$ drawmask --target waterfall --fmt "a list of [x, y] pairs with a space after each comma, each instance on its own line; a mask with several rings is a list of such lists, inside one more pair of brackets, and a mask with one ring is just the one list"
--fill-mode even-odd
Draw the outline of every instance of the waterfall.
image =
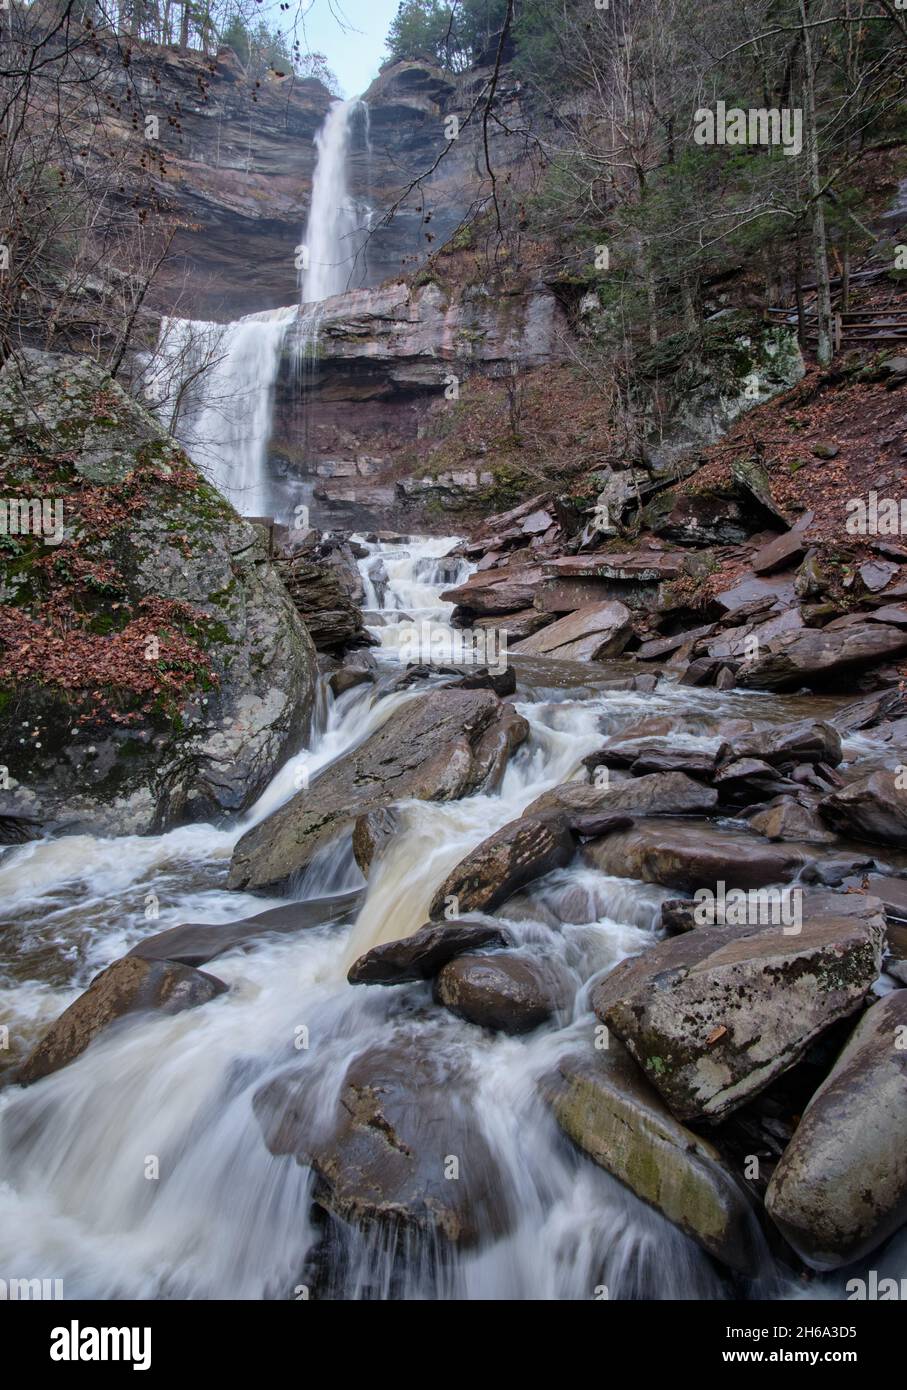
[[299, 279], [301, 311], [295, 346], [297, 377], [302, 393], [308, 389], [318, 350], [318, 341], [324, 301], [362, 282], [364, 275], [361, 255], [366, 243], [372, 215], [368, 204], [351, 196], [348, 181], [348, 168], [356, 115], [362, 113], [366, 152], [370, 155], [370, 118], [367, 103], [355, 98], [333, 103], [316, 137], [317, 159], [313, 180], [311, 204], [303, 238], [304, 259]]
[[[572, 1002], [560, 1024], [516, 1038], [472, 1028], [431, 1003], [430, 986], [418, 983], [390, 989], [350, 987], [345, 978], [351, 959], [372, 945], [417, 929], [440, 882], [466, 853], [550, 787], [577, 774], [584, 756], [601, 745], [603, 719], [611, 731], [653, 714], [685, 722], [696, 738], [713, 736], [717, 719], [766, 711], [759, 697], [664, 685], [653, 693], [543, 690], [519, 700], [531, 737], [511, 760], [499, 791], [450, 802], [404, 802], [401, 831], [363, 884], [343, 836], [306, 873], [297, 896], [306, 900], [364, 888], [356, 922], [262, 940], [250, 952], [228, 951], [209, 967], [231, 990], [198, 1010], [135, 1019], [102, 1036], [76, 1061], [23, 1092], [11, 1085], [0, 1092], [0, 1267], [62, 1277], [67, 1298], [289, 1298], [319, 1261], [322, 1232], [311, 1216], [313, 1177], [292, 1159], [269, 1154], [253, 1104], [256, 1093], [290, 1067], [301, 1069], [319, 1116], [334, 1115], [350, 1061], [395, 1044], [420, 1046], [437, 1062], [437, 1090], [454, 1095], [467, 1076], [476, 1132], [494, 1158], [497, 1199], [511, 1218], [508, 1232], [438, 1261], [410, 1241], [405, 1263], [379, 1232], [349, 1227], [335, 1234], [346, 1244], [320, 1263], [328, 1282], [317, 1297], [590, 1299], [603, 1282], [614, 1298], [723, 1297], [729, 1288], [709, 1259], [688, 1238], [566, 1143], [539, 1098], [539, 1084], [559, 1056], [588, 1038], [595, 1021], [588, 1004], [590, 980], [654, 941], [659, 904], [669, 891], [576, 866], [540, 881], [520, 911], [501, 911], [516, 948], [542, 954], [570, 982]], [[32, 1042], [97, 972], [151, 934], [181, 922], [227, 923], [278, 903], [219, 887], [238, 834], [295, 795], [301, 767], [314, 775], [371, 735], [422, 688], [389, 691], [359, 685], [332, 701], [312, 746], [289, 760], [238, 827], [186, 826], [164, 835], [115, 839], [73, 836], [15, 846], [0, 861], [0, 892], [11, 922], [0, 941], [0, 1010], [14, 1039]], [[466, 566], [449, 555], [454, 540], [411, 539], [370, 545], [363, 567], [380, 560], [385, 569], [374, 630], [426, 613], [439, 628], [450, 616], [439, 595]], [[753, 1283], [756, 1297], [784, 1293], [783, 1275]], [[160, 921], [145, 920], [144, 899], [153, 889], [161, 899]], [[300, 1021], [312, 1031], [311, 1051], [293, 1049]], [[159, 1155], [160, 1179], [147, 1181], [145, 1159]]]
[[357, 276], [359, 257], [365, 242], [371, 214], [367, 205], [350, 195], [348, 183], [348, 164], [355, 117], [363, 112], [366, 149], [370, 149], [368, 105], [359, 99], [333, 102], [316, 138], [317, 160], [313, 179], [311, 203], [303, 240], [305, 259], [300, 274], [300, 298], [303, 306], [316, 304], [351, 287]]
[[275, 496], [267, 475], [267, 448], [271, 432], [274, 388], [284, 344], [292, 322], [301, 320], [295, 347], [298, 377], [303, 383], [316, 352], [321, 302], [361, 279], [360, 260], [371, 222], [369, 205], [349, 195], [348, 162], [356, 119], [361, 119], [366, 153], [370, 157], [369, 107], [359, 99], [333, 102], [315, 141], [317, 153], [300, 280], [301, 311], [297, 306], [255, 313], [228, 324], [171, 317], [162, 318], [156, 350], [144, 364], [144, 391], [162, 420], [184, 446], [195, 464], [244, 516], [266, 515], [275, 508]]
[[365, 623], [380, 643], [385, 656], [400, 655], [411, 650], [413, 643], [403, 644], [406, 637], [418, 637], [418, 646], [434, 664], [458, 661], [458, 633], [450, 625], [453, 604], [441, 601], [439, 593], [464, 583], [474, 567], [469, 561], [449, 555], [458, 543], [457, 537], [411, 537], [389, 541], [369, 541], [357, 534], [354, 538], [368, 553], [357, 562], [365, 592]]
[[272, 419], [273, 392], [284, 341], [298, 310], [292, 307], [252, 314], [228, 324], [177, 318], [162, 318], [157, 348], [147, 375], [146, 394], [155, 404], [160, 418], [180, 439], [195, 464], [244, 516], [266, 515], [271, 505], [266, 463]]

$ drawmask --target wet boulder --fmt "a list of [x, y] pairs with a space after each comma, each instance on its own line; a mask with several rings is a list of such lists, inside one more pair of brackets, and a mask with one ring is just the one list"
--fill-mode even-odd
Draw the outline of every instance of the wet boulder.
[[712, 1145], [677, 1121], [620, 1042], [611, 1037], [607, 1049], [571, 1054], [560, 1059], [554, 1072], [543, 1080], [543, 1093], [562, 1129], [585, 1153], [730, 1269], [752, 1275], [757, 1270], [762, 1243], [751, 1198]]
[[746, 688], [773, 691], [795, 690], [804, 686], [822, 688], [867, 667], [875, 667], [907, 651], [907, 631], [877, 623], [867, 622], [840, 628], [805, 629], [784, 634], [766, 644], [754, 660], [743, 664], [737, 674], [737, 686]]
[[374, 683], [376, 678], [375, 672], [367, 666], [353, 663], [345, 663], [330, 675], [328, 683], [334, 696], [338, 698], [352, 689], [362, 685]]
[[285, 885], [292, 875], [307, 865], [317, 850], [349, 829], [360, 817], [400, 799], [453, 800], [481, 789], [492, 790], [498, 783], [511, 750], [525, 739], [529, 727], [518, 714], [489, 691], [470, 691], [444, 688], [413, 699], [395, 711], [371, 737], [317, 774], [310, 786], [245, 834], [235, 847], [228, 881], [230, 887], [259, 889]]
[[526, 809], [525, 816], [558, 813], [564, 816], [571, 825], [576, 818], [592, 814], [625, 815], [636, 817], [700, 814], [711, 810], [716, 806], [718, 798], [714, 789], [705, 786], [681, 772], [654, 773], [607, 785], [599, 786], [570, 782], [543, 793]]
[[534, 608], [526, 608], [501, 617], [495, 616], [475, 619], [474, 627], [480, 631], [491, 629], [506, 633], [508, 642], [513, 645], [536, 632], [551, 621], [551, 616], [540, 612]]
[[529, 1032], [554, 1018], [567, 1005], [569, 992], [566, 978], [561, 968], [552, 961], [504, 952], [496, 952], [490, 955], [460, 955], [443, 968], [435, 980], [434, 995], [436, 1002], [464, 1020], [494, 1031], [515, 1034]]
[[835, 837], [823, 824], [815, 808], [803, 804], [792, 796], [785, 795], [779, 797], [749, 818], [750, 827], [770, 840], [791, 841], [820, 844], [833, 842]]
[[403, 673], [392, 681], [387, 688], [391, 690], [406, 689], [418, 683], [443, 677], [445, 686], [464, 689], [489, 689], [502, 698], [516, 692], [516, 676], [512, 667], [462, 666], [427, 663], [419, 663], [407, 667]]
[[698, 779], [710, 781], [715, 774], [718, 754], [716, 750], [675, 747], [655, 737], [636, 740], [616, 741], [589, 755], [583, 760], [590, 773], [590, 778], [594, 783], [596, 769], [603, 766], [612, 769], [629, 769], [636, 778], [651, 773], [681, 772]]
[[592, 661], [620, 655], [632, 633], [631, 614], [624, 604], [615, 601], [607, 603], [587, 605], [554, 622], [510, 648], [513, 655], [545, 655], [561, 660]]
[[872, 729], [877, 730], [876, 737], [881, 737], [885, 730], [907, 718], [907, 692], [897, 687], [865, 697], [846, 705], [830, 716], [830, 722], [843, 733]]
[[575, 841], [564, 820], [554, 815], [540, 817], [525, 816], [506, 825], [483, 841], [452, 870], [436, 893], [430, 908], [431, 918], [441, 918], [452, 901], [456, 913], [492, 911], [528, 883], [570, 862], [576, 851]]
[[365, 597], [362, 579], [350, 547], [341, 537], [324, 534], [312, 528], [287, 557], [278, 561], [278, 567], [287, 589], [311, 636], [317, 650], [323, 652], [341, 652], [350, 646], [368, 646], [372, 640], [364, 627], [362, 609]]
[[353, 963], [347, 977], [350, 984], [392, 985], [434, 978], [447, 963], [459, 955], [484, 949], [505, 947], [511, 943], [509, 937], [500, 925], [492, 921], [483, 922], [450, 920], [439, 923], [428, 923], [410, 936], [373, 947]]
[[819, 893], [803, 895], [801, 913], [790, 913], [778, 899], [780, 925], [759, 925], [770, 918], [772, 904], [763, 894], [748, 898], [742, 923], [671, 937], [642, 956], [622, 962], [594, 988], [592, 1002], [596, 1014], [623, 1041], [676, 1116], [685, 1121], [717, 1120], [738, 1108], [796, 1062], [815, 1037], [857, 1009], [879, 977], [886, 925], [880, 902], [869, 897]]
[[831, 793], [819, 803], [819, 810], [825, 821], [839, 833], [872, 842], [907, 847], [907, 785], [898, 785], [904, 780], [900, 773], [887, 769], [883, 769], [862, 777]]
[[829, 722], [805, 720], [740, 736], [734, 740], [732, 749], [727, 750], [729, 757], [759, 759], [775, 768], [785, 769], [802, 764], [822, 764], [833, 767], [840, 763], [843, 755], [840, 732]]
[[633, 878], [688, 892], [723, 881], [728, 888], [750, 889], [788, 881], [796, 877], [815, 854], [809, 847], [784, 843], [772, 843], [742, 828], [738, 830], [703, 822], [688, 822], [655, 818], [640, 821], [631, 829], [588, 842], [582, 851], [585, 861], [605, 874]]
[[78, 1057], [103, 1030], [124, 1016], [144, 1012], [172, 1014], [206, 1003], [227, 989], [223, 982], [203, 972], [169, 960], [153, 961], [127, 956], [116, 961], [93, 979], [87, 990], [76, 999], [55, 1022], [26, 1059], [16, 1076], [20, 1084], [28, 1085], [63, 1067]]
[[354, 917], [361, 899], [359, 890], [339, 895], [298, 903], [289, 903], [233, 922], [217, 924], [181, 924], [145, 938], [128, 953], [128, 958], [177, 962], [189, 966], [198, 967], [219, 956], [235, 949], [249, 947], [274, 934], [289, 935], [330, 924], [349, 923]]
[[384, 851], [399, 831], [401, 824], [398, 812], [391, 806], [381, 806], [359, 817], [355, 824], [352, 841], [353, 854], [362, 873], [367, 877], [374, 859]]
[[316, 1174], [315, 1201], [337, 1216], [364, 1228], [380, 1226], [392, 1241], [411, 1234], [466, 1248], [505, 1234], [512, 1220], [497, 1161], [484, 1137], [474, 1107], [475, 1080], [468, 1063], [455, 1048], [432, 1046], [429, 1040], [402, 1033], [352, 1059], [343, 1078], [336, 1103], [326, 1109], [319, 1087], [324, 1074], [317, 1067], [279, 1076], [256, 1092], [253, 1104], [269, 1150], [276, 1155], [290, 1154]]
[[805, 1261], [817, 1269], [836, 1268], [864, 1258], [907, 1221], [907, 1165], [903, 1162], [907, 1141], [907, 1053], [902, 1042], [907, 1033], [907, 990], [896, 990], [871, 1007], [861, 1019], [827, 1079], [811, 1099], [769, 1183], [765, 1201], [770, 1217]]

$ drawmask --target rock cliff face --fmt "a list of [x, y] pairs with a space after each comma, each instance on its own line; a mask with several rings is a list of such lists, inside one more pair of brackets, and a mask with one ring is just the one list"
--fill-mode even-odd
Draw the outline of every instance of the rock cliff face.
[[[132, 41], [131, 61], [112, 92], [111, 131], [134, 150], [136, 160], [150, 152], [162, 159], [165, 172], [156, 180], [159, 197], [180, 223], [160, 284], [164, 302], [179, 300], [178, 312], [186, 316], [224, 320], [293, 302], [297, 295], [295, 253], [307, 215], [317, 151], [313, 140], [334, 98], [319, 80], [267, 75], [258, 85], [248, 79], [231, 48], [221, 48], [215, 57]], [[349, 158], [349, 192], [375, 209], [375, 228], [360, 266], [362, 281], [369, 286], [413, 269], [462, 222], [470, 207], [478, 181], [476, 161], [482, 134], [477, 116], [465, 121], [476, 91], [488, 75], [482, 68], [456, 79], [425, 63], [406, 61], [389, 65], [364, 95], [368, 118], [354, 123]], [[516, 143], [496, 124], [490, 132], [496, 169], [505, 170], [517, 157]], [[498, 91], [501, 119], [520, 114], [520, 85], [506, 78]], [[131, 118], [138, 103], [144, 116], [157, 116], [158, 136], [143, 143]], [[452, 141], [444, 123], [453, 114], [465, 124]], [[398, 214], [385, 224], [384, 214], [399, 201]], [[447, 151], [435, 172], [428, 174], [446, 145]]]
[[175, 442], [108, 376], [91, 362], [31, 353], [25, 382], [10, 362], [0, 376], [0, 451], [4, 458], [4, 486], [15, 497], [37, 500], [26, 524], [0, 537], [4, 562], [0, 577], [0, 740], [5, 764], [0, 773], [0, 829], [57, 828], [116, 834], [141, 833], [246, 808], [282, 760], [300, 746], [306, 732], [316, 678], [316, 657], [310, 638], [254, 530], [197, 474]]
[[[393, 221], [378, 224], [367, 251], [367, 285], [413, 270], [470, 217], [484, 166], [484, 137], [481, 118], [482, 102], [470, 117], [477, 95], [487, 90], [492, 68], [481, 65], [457, 77], [421, 60], [401, 60], [387, 65], [362, 96], [369, 108], [370, 146], [352, 154], [351, 191], [370, 201], [380, 217], [394, 207]], [[496, 90], [496, 120], [488, 123], [487, 134], [492, 165], [509, 183], [525, 154], [524, 142], [508, 129], [529, 129], [540, 119], [532, 113], [523, 87], [504, 64]], [[411, 183], [418, 178], [420, 184], [407, 193]]]
[[[530, 376], [541, 395], [561, 389], [547, 368], [570, 368], [584, 328], [569, 315], [557, 293], [540, 279], [502, 290], [485, 281], [454, 285], [430, 278], [428, 268], [414, 279], [349, 292], [324, 302], [315, 337], [303, 322], [289, 338], [276, 398], [272, 452], [272, 469], [297, 484], [300, 477], [314, 483], [313, 516], [316, 526], [434, 529], [499, 510], [514, 499], [501, 489], [509, 469], [500, 449], [480, 444], [452, 465], [445, 455], [463, 420], [455, 405], [461, 396], [473, 404], [476, 378], [494, 383], [507, 431], [508, 392], [518, 398]], [[719, 439], [737, 416], [797, 383], [804, 365], [793, 336], [742, 316], [706, 331], [698, 356], [673, 339], [652, 354], [653, 392], [639, 407], [644, 421], [657, 396], [659, 418], [651, 421], [646, 468], [615, 472], [602, 498], [616, 518], [629, 502], [665, 487], [674, 478], [695, 467], [694, 447]], [[521, 452], [528, 465], [528, 487], [558, 472], [562, 459], [528, 459], [535, 442]], [[307, 362], [302, 393], [296, 369], [300, 353]]]
[[442, 436], [461, 386], [471, 374], [496, 377], [553, 363], [563, 355], [559, 340], [567, 325], [557, 298], [543, 287], [497, 297], [481, 284], [450, 291], [433, 282], [415, 288], [399, 281], [374, 289], [353, 291], [325, 302], [303, 394], [297, 390], [294, 369], [298, 344], [290, 339], [277, 396], [272, 447], [278, 471], [315, 479], [315, 523], [389, 526], [408, 522], [466, 498], [476, 498], [495, 483], [492, 473], [481, 463], [454, 471], [428, 468], [413, 470], [413, 448], [425, 436]]
[[[187, 317], [230, 320], [247, 313], [291, 303], [297, 294], [294, 255], [308, 206], [316, 154], [314, 138], [333, 97], [319, 81], [267, 76], [258, 87], [247, 79], [232, 49], [223, 48], [214, 57], [132, 41], [131, 59], [111, 97], [117, 104], [109, 117], [112, 132], [143, 158], [150, 152], [162, 159], [164, 172], [156, 180], [158, 196], [179, 227], [157, 287], [162, 304]], [[138, 102], [144, 115], [157, 117], [157, 138], [142, 142], [130, 118]]]

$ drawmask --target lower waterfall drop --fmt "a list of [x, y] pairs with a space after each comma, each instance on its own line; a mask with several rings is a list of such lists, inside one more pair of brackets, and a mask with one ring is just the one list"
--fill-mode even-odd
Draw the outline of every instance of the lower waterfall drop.
[[162, 318], [157, 348], [146, 384], [146, 395], [153, 401], [164, 424], [172, 428], [198, 468], [244, 516], [267, 515], [271, 499], [266, 466], [267, 448], [271, 432], [273, 395], [284, 340], [299, 311], [293, 306], [252, 314], [228, 324], [173, 318]]

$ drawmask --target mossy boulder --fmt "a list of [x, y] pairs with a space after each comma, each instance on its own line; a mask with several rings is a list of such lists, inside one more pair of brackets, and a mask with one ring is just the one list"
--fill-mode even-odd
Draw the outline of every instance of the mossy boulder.
[[742, 1182], [726, 1167], [715, 1147], [676, 1120], [618, 1040], [610, 1037], [606, 1051], [578, 1050], [561, 1058], [553, 1072], [543, 1079], [542, 1091], [564, 1132], [592, 1159], [696, 1241], [720, 1262], [745, 1274], [756, 1273], [762, 1245], [753, 1201]]
[[155, 419], [95, 362], [29, 351], [24, 374], [10, 361], [0, 375], [0, 448], [3, 496], [62, 506], [62, 527], [52, 536], [31, 524], [28, 534], [0, 534], [0, 817], [20, 817], [41, 827], [107, 833], [143, 833], [246, 808], [306, 734], [318, 671], [312, 642], [254, 530], [202, 476]]
[[[637, 366], [645, 385], [639, 403], [651, 420], [649, 451], [655, 469], [671, 467], [686, 450], [718, 440], [740, 415], [790, 389], [804, 376], [805, 367], [795, 334], [785, 326], [770, 326], [745, 311], [716, 317], [694, 334], [677, 333], [638, 353]], [[654, 387], [657, 382], [661, 409], [654, 409]]]

